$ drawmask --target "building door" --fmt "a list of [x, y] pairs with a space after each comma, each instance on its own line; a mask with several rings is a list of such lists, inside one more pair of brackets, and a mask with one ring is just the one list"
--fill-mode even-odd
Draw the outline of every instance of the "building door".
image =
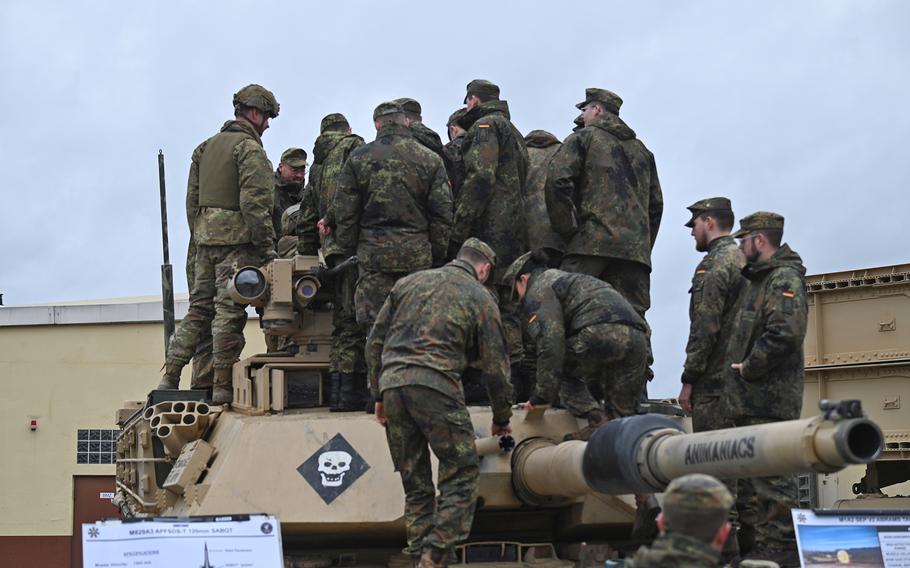
[[74, 476], [74, 496], [73, 535], [71, 543], [71, 568], [82, 568], [82, 523], [90, 523], [107, 518], [119, 518], [119, 510], [110, 503], [115, 490], [115, 476]]

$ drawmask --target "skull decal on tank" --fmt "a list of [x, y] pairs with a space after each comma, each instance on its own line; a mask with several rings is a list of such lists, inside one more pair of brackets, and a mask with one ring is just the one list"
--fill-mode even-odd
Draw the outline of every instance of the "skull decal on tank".
[[370, 466], [363, 457], [340, 433], [336, 433], [318, 448], [314, 450], [305, 461], [298, 466], [297, 470], [303, 478], [327, 505], [331, 504], [370, 470]]
[[319, 455], [318, 461], [319, 463], [318, 468], [321, 478], [322, 485], [325, 487], [340, 487], [343, 483], [344, 475], [350, 470], [351, 466], [352, 458], [351, 454], [345, 451], [328, 451]]

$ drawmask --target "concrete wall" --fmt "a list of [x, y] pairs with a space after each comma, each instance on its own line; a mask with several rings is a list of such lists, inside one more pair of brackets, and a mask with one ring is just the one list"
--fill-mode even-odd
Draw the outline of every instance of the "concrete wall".
[[[100, 310], [89, 310], [95, 316], [70, 318], [70, 321], [94, 321], [98, 323], [15, 324], [15, 319], [29, 314], [8, 312], [22, 308], [2, 308], [6, 322], [0, 321], [0, 433], [0, 537], [72, 535], [73, 475], [114, 475], [114, 465], [76, 465], [76, 438], [78, 429], [116, 429], [113, 416], [124, 400], [143, 400], [158, 381], [163, 360], [163, 329], [160, 321], [104, 322]], [[246, 329], [247, 345], [244, 356], [266, 350], [257, 319], [251, 318]], [[181, 385], [189, 388], [188, 366]], [[37, 431], [29, 431], [32, 418], [38, 421]]]

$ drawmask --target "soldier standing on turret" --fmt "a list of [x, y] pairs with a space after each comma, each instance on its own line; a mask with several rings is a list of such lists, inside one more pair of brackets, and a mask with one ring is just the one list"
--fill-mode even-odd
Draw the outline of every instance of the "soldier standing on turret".
[[271, 164], [262, 145], [261, 136], [269, 126], [269, 119], [278, 117], [279, 105], [273, 94], [259, 85], [248, 85], [233, 96], [235, 119], [226, 122], [219, 133], [199, 145], [193, 153], [188, 185], [187, 215], [197, 247], [195, 273], [188, 312], [173, 336], [168, 349], [165, 371], [159, 389], [178, 389], [180, 373], [193, 354], [208, 321], [212, 321], [214, 364], [213, 402], [218, 405], [232, 401], [231, 368], [238, 359], [245, 343], [243, 332], [247, 317], [245, 307], [234, 303], [227, 294], [227, 284], [236, 270], [247, 265], [257, 266], [277, 257], [275, 249], [275, 233], [272, 223], [274, 177]]
[[[740, 293], [727, 357], [734, 373], [732, 383], [725, 393], [737, 427], [798, 419], [801, 412], [804, 378], [804, 362], [803, 345], [807, 327], [808, 308], [804, 266], [799, 255], [786, 244], [781, 244], [785, 219], [776, 213], [756, 212], [740, 220], [740, 229], [732, 236], [741, 240], [740, 246], [747, 263], [742, 272], [746, 280]], [[775, 561], [784, 566], [799, 566], [791, 510], [796, 504], [797, 485], [795, 476], [785, 476], [741, 479], [739, 486], [754, 494], [758, 507], [755, 529], [755, 548], [743, 557]]]
[[[346, 117], [340, 113], [330, 113], [323, 118], [320, 125], [320, 134], [314, 145], [314, 162], [308, 183], [304, 191], [298, 223], [298, 253], [316, 255], [321, 244], [324, 257], [330, 268], [347, 259], [336, 244], [332, 233], [317, 234], [317, 225], [334, 225], [334, 220], [330, 215], [342, 168], [352, 152], [365, 144], [363, 138], [353, 133]], [[361, 377], [365, 375], [364, 348], [365, 334], [356, 321], [354, 302], [354, 292], [359, 270], [355, 265], [335, 275], [332, 282], [333, 302], [333, 337], [330, 358], [330, 378], [329, 401], [330, 410], [337, 411], [362, 410], [362, 404], [349, 398], [342, 406], [340, 399], [341, 382], [351, 382], [351, 377]]]

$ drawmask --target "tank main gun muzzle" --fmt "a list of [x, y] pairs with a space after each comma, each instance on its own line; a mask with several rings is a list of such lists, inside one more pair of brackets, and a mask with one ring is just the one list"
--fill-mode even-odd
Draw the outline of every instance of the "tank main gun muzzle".
[[825, 473], [837, 471], [849, 465], [869, 463], [877, 459], [882, 449], [883, 435], [877, 424], [863, 417], [824, 416], [696, 433], [686, 433], [677, 421], [663, 415], [647, 414], [609, 421], [596, 430], [588, 442], [556, 442], [542, 438], [528, 438], [519, 444], [512, 454], [512, 479], [516, 493], [523, 502], [537, 506], [560, 503], [589, 493], [622, 494], [661, 492], [672, 479], [691, 473], [705, 473], [719, 478], [758, 477], [812, 472]]

